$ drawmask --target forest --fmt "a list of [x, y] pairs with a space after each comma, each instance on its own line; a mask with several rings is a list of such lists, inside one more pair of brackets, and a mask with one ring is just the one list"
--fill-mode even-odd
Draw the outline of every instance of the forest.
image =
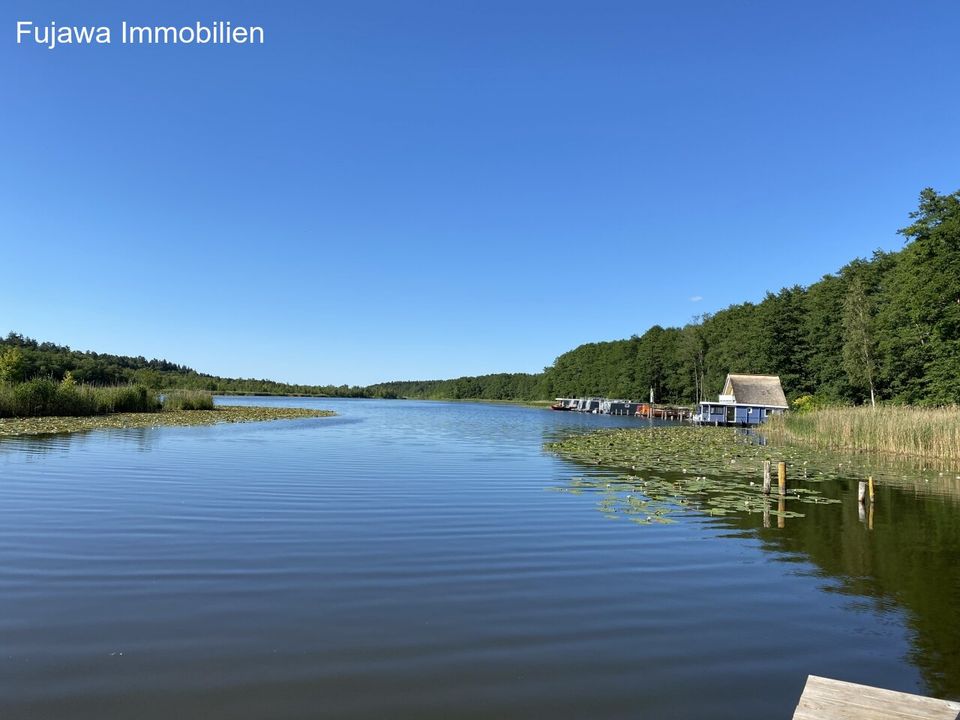
[[134, 384], [157, 390], [181, 389], [190, 390], [202, 390], [224, 394], [308, 395], [334, 397], [364, 397], [364, 388], [345, 386], [320, 386], [287, 384], [265, 379], [246, 379], [226, 378], [200, 373], [186, 366], [167, 361], [76, 350], [49, 342], [42, 343], [11, 331], [5, 338], [0, 338], [0, 382], [16, 383], [37, 378], [49, 378], [60, 382], [68, 373], [77, 384], [100, 386], [112, 386]]
[[563, 354], [540, 374], [506, 373], [442, 380], [388, 382], [365, 387], [291, 385], [268, 380], [220, 378], [163, 360], [82, 352], [12, 333], [0, 341], [0, 382], [14, 382], [39, 377], [61, 380], [69, 370], [76, 382], [97, 385], [136, 383], [152, 389], [195, 389], [223, 393], [291, 394], [344, 397], [517, 400], [590, 395], [635, 399], [647, 399], [652, 388], [657, 402], [689, 404], [718, 395], [727, 372], [778, 374], [789, 399], [817, 404], [862, 404], [876, 401], [923, 405], [960, 404], [960, 191], [944, 195], [925, 188], [909, 225], [899, 231], [906, 245], [897, 252], [876, 251], [870, 259], [858, 259], [807, 287], [795, 286], [768, 293], [762, 301], [741, 303], [697, 318], [682, 328], [654, 326], [627, 339], [585, 344]]
[[365, 390], [372, 397], [434, 399], [522, 400], [545, 399], [542, 374], [514, 373], [499, 373], [480, 376], [467, 376], [448, 380], [402, 381], [384, 383], [368, 386]]
[[703, 315], [681, 328], [655, 326], [628, 339], [585, 344], [565, 353], [539, 375], [492, 375], [439, 382], [389, 383], [378, 387], [406, 397], [524, 399], [594, 395], [634, 399], [648, 398], [651, 387], [658, 402], [691, 404], [699, 399], [716, 398], [727, 372], [778, 374], [791, 401], [803, 397], [815, 403], [863, 404], [872, 400], [935, 406], [960, 402], [960, 191], [942, 196], [928, 188], [921, 193], [918, 209], [910, 215], [911, 223], [900, 231], [906, 246], [897, 252], [875, 252], [870, 259], [858, 259], [807, 287], [795, 286], [768, 293], [761, 302], [737, 304], [710, 315]]

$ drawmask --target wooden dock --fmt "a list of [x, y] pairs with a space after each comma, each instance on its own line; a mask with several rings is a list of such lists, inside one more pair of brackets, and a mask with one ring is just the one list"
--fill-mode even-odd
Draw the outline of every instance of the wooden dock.
[[792, 720], [956, 720], [960, 715], [960, 702], [947, 701], [810, 675]]
[[620, 399], [611, 399], [595, 396], [593, 397], [571, 398], [558, 397], [551, 406], [552, 410], [611, 415], [638, 417], [668, 420], [686, 420], [691, 418], [693, 414], [692, 409], [684, 406], [669, 405], [649, 403], [641, 403], [636, 401]]

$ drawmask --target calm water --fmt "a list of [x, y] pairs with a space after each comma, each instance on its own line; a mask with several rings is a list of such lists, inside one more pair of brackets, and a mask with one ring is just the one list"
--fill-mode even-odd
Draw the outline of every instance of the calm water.
[[10, 718], [621, 718], [789, 718], [808, 672], [956, 699], [960, 693], [960, 530], [956, 493], [950, 484], [881, 488], [872, 530], [859, 517], [847, 482], [825, 489], [845, 504], [808, 507], [808, 517], [763, 529], [759, 516], [710, 519], [690, 514], [671, 526], [643, 526], [609, 519], [596, 509], [603, 493], [554, 493], [588, 471], [542, 452], [542, 442], [559, 434], [636, 421], [501, 406], [415, 402], [257, 399], [256, 404], [275, 403], [335, 408], [339, 418], [201, 428], [158, 428], [0, 442], [0, 717]]

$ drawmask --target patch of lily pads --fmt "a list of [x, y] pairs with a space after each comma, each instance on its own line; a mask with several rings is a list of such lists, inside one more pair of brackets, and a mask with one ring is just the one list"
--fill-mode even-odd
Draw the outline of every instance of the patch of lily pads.
[[[833, 504], [841, 501], [824, 495], [820, 490], [795, 484], [814, 484], [841, 477], [842, 468], [834, 467], [811, 451], [793, 447], [775, 447], [759, 444], [757, 436], [726, 428], [695, 428], [686, 426], [604, 430], [570, 437], [548, 444], [547, 448], [563, 457], [604, 469], [595, 476], [576, 477], [558, 491], [577, 493], [601, 493], [600, 510], [612, 518], [625, 517], [642, 524], [668, 523], [676, 513], [694, 511], [712, 516], [721, 516], [733, 513], [761, 513], [776, 517], [803, 517], [802, 506], [810, 504]], [[776, 462], [787, 462], [788, 491], [782, 496], [777, 492]], [[764, 460], [772, 461], [772, 489], [770, 496], [762, 494]]]
[[7, 418], [0, 419], [0, 437], [9, 436], [41, 435], [80, 432], [101, 429], [118, 429], [166, 426], [188, 426], [298, 419], [328, 417], [337, 414], [332, 411], [300, 408], [238, 406], [219, 406], [211, 410], [196, 410], [166, 411], [147, 413], [117, 413], [99, 416]]

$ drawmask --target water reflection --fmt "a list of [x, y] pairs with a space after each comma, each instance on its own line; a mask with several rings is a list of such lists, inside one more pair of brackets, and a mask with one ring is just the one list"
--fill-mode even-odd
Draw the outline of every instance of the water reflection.
[[0, 436], [0, 456], [16, 454], [21, 457], [37, 459], [50, 454], [63, 454], [88, 444], [106, 441], [119, 443], [125, 447], [141, 452], [150, 452], [155, 449], [159, 436], [156, 428], [141, 427], [123, 429], [111, 428], [93, 429], [67, 433], [15, 436]]
[[[675, 516], [676, 522], [642, 529], [589, 510], [606, 492], [605, 485], [565, 494], [547, 491], [578, 473], [615, 482], [618, 475], [593, 466], [583, 471], [541, 450], [544, 436], [639, 422], [518, 408], [443, 403], [256, 398], [249, 402], [332, 407], [341, 414], [327, 422], [285, 422], [108, 433], [27, 442], [23, 453], [0, 449], [0, 617], [4, 670], [0, 675], [0, 718], [199, 717], [215, 720], [317, 717], [441, 719], [453, 716], [569, 719], [641, 717], [702, 718], [789, 717], [808, 672], [907, 690], [956, 687], [957, 670], [944, 655], [956, 640], [956, 628], [942, 615], [958, 592], [950, 553], [955, 553], [955, 525], [944, 498], [881, 483], [871, 532], [859, 520], [852, 485], [830, 480], [814, 487], [841, 505], [772, 497], [753, 512], [708, 516], [692, 510]], [[941, 510], [909, 517], [897, 509], [912, 502]]]
[[731, 521], [736, 527], [757, 529], [766, 549], [779, 553], [801, 553], [816, 565], [822, 577], [835, 581], [836, 592], [873, 601], [867, 607], [889, 608], [892, 604], [906, 611], [907, 622], [913, 631], [910, 661], [920, 668], [931, 693], [941, 698], [960, 698], [960, 616], [956, 605], [960, 598], [960, 513], [956, 495], [939, 493], [939, 497], [915, 494], [899, 487], [879, 486], [875, 503], [858, 504], [853, 483], [839, 489], [844, 502], [839, 506], [817, 508], [804, 519], [773, 532], [755, 525], [752, 518], [744, 516]]
[[[815, 502], [804, 506], [802, 515], [789, 513], [787, 499], [774, 496], [760, 500], [760, 513], [744, 507], [713, 521], [735, 529], [755, 533], [766, 552], [814, 564], [818, 577], [828, 581], [823, 589], [855, 599], [848, 607], [859, 612], [889, 613], [895, 609], [901, 610], [911, 631], [909, 661], [921, 671], [928, 693], [945, 699], [960, 699], [960, 482], [951, 473], [915, 461], [897, 462], [887, 458], [836, 456], [829, 461], [853, 474], [818, 484], [817, 488], [831, 503]], [[643, 493], [643, 483], [608, 469], [569, 481], [566, 491], [600, 493], [599, 510], [609, 515], [615, 506], [628, 509], [644, 500], [626, 499], [624, 493]], [[696, 498], [677, 491], [672, 497], [656, 496], [686, 512], [717, 515]], [[878, 477], [875, 502], [858, 502], [857, 485], [867, 469]], [[716, 478], [719, 484], [727, 483], [735, 501], [734, 509], [744, 488], [742, 477]], [[717, 487], [711, 483], [706, 492], [717, 492]], [[688, 479], [671, 477], [678, 485]], [[771, 516], [777, 517], [774, 529]]]

